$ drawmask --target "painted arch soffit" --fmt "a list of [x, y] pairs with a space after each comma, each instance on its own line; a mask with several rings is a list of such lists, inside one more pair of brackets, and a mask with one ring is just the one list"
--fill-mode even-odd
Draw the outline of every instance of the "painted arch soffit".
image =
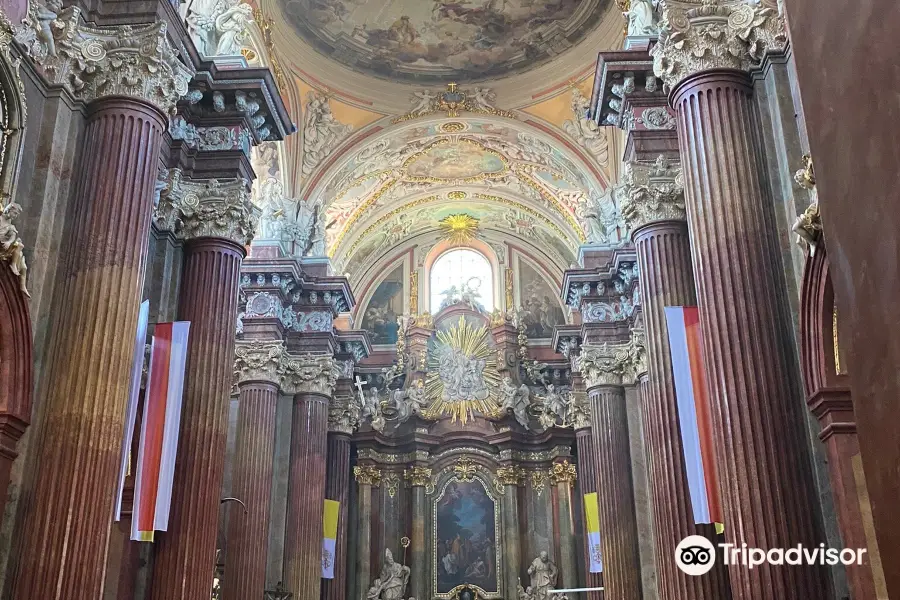
[[485, 195], [516, 199], [520, 203], [563, 224], [563, 238], [577, 245], [585, 239], [575, 215], [580, 201], [606, 187], [593, 170], [559, 141], [524, 123], [502, 118], [440, 118], [385, 126], [383, 121], [372, 126], [371, 133], [361, 132], [360, 142], [343, 147], [320, 176], [311, 178], [312, 187], [302, 195], [320, 201], [325, 206], [326, 244], [330, 256], [352, 254], [345, 247], [359, 227], [367, 227], [371, 216], [402, 206], [411, 198], [458, 188]]

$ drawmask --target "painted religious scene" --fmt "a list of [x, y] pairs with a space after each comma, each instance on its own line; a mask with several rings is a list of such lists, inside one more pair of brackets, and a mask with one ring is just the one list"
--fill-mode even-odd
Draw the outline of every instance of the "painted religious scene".
[[403, 288], [402, 273], [402, 266], [395, 269], [379, 283], [369, 302], [362, 321], [362, 328], [370, 333], [373, 343], [378, 344], [396, 344], [398, 330], [397, 317], [403, 313]]
[[437, 501], [435, 511], [435, 572], [437, 593], [448, 593], [458, 586], [465, 584], [478, 587], [489, 593], [499, 591], [496, 506], [479, 479], [464, 482], [453, 479], [447, 485], [442, 496]]
[[333, 56], [352, 68], [368, 74], [423, 82], [468, 81], [491, 76], [503, 76], [534, 65], [567, 48], [580, 39], [595, 25], [601, 12], [599, 0], [386, 0], [378, 3], [361, 0], [283, 0], [285, 13], [297, 32], [308, 42], [325, 54]]

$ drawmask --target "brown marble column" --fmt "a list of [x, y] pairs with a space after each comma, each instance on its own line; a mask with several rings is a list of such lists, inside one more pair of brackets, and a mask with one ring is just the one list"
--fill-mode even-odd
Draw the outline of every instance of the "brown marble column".
[[497, 468], [497, 479], [503, 486], [504, 491], [503, 500], [503, 520], [502, 527], [503, 551], [502, 555], [503, 583], [505, 587], [505, 597], [515, 599], [521, 571], [521, 551], [520, 526], [518, 504], [518, 489], [525, 484], [526, 472], [521, 467], [515, 466]]
[[33, 488], [21, 499], [24, 511], [18, 573], [11, 597], [77, 600], [99, 598], [103, 587], [107, 548], [121, 457], [121, 449], [134, 346], [161, 138], [167, 120], [164, 112], [147, 101], [134, 98], [113, 97], [94, 100], [89, 106], [67, 245], [65, 271], [46, 374], [44, 421], [36, 427], [31, 445], [37, 455]]
[[584, 380], [588, 393], [593, 443], [597, 454], [598, 474], [597, 480], [603, 564], [604, 596], [618, 600], [642, 600], [642, 586], [636, 515], [625, 390], [623, 385], [623, 373], [627, 371], [633, 376], [637, 358], [635, 347], [630, 342], [620, 344], [584, 345], [574, 364]]
[[327, 451], [328, 463], [327, 468], [325, 497], [340, 503], [335, 554], [334, 579], [322, 579], [322, 600], [347, 600], [347, 575], [349, 567], [347, 563], [347, 542], [350, 489], [350, 462], [351, 446], [350, 435], [352, 430], [348, 427], [345, 431], [337, 430], [333, 424], [327, 439]]
[[[372, 540], [372, 488], [380, 486], [381, 473], [375, 466], [365, 465], [354, 467], [354, 476], [358, 484], [358, 503], [356, 519], [358, 546], [357, 561], [355, 574], [358, 597], [350, 600], [364, 600], [368, 589], [374, 580], [372, 576], [373, 558], [371, 550]], [[376, 573], [379, 567], [375, 566]]]
[[[589, 422], [577, 430], [576, 441], [579, 479], [578, 477], [578, 488], [581, 495], [598, 492], [598, 458], [594, 445], [593, 433]], [[584, 569], [586, 581], [586, 587], [593, 588], [604, 586], [602, 573], [591, 573], [590, 568], [591, 549], [587, 533], [585, 516], [581, 516], [585, 524], [584, 531]], [[603, 600], [603, 591], [584, 592], [583, 597], [587, 600]]]
[[[711, 400], [727, 542], [761, 548], [817, 547], [822, 537], [815, 522], [816, 497], [807, 447], [796, 364], [791, 349], [791, 326], [777, 252], [772, 201], [766, 183], [750, 78], [744, 70], [767, 49], [784, 46], [783, 21], [770, 9], [748, 3], [730, 6], [699, 7], [678, 15], [667, 9], [668, 21], [681, 24], [677, 36], [664, 31], [655, 50], [655, 70], [672, 90], [670, 99], [677, 112], [679, 143], [684, 169], [685, 192], [703, 338], [703, 351]], [[804, 566], [747, 568], [737, 565], [730, 568], [732, 596], [737, 599], [772, 600], [788, 598], [828, 599], [831, 594], [825, 568]], [[717, 70], [699, 58], [699, 50], [717, 57]], [[719, 36], [709, 37], [710, 27], [718, 27]]]
[[266, 574], [270, 505], [273, 471], [276, 408], [279, 398], [278, 369], [284, 349], [282, 341], [268, 342], [238, 342], [235, 351], [235, 371], [238, 375], [239, 398], [237, 432], [231, 495], [243, 502], [246, 508], [234, 503], [228, 511], [225, 575], [222, 593], [224, 600], [242, 600], [246, 598], [261, 598], [266, 586]]
[[404, 477], [411, 487], [412, 497], [412, 524], [409, 565], [411, 569], [411, 578], [409, 593], [412, 598], [425, 598], [428, 590], [428, 554], [426, 550], [426, 527], [428, 510], [426, 504], [426, 486], [431, 483], [432, 470], [426, 467], [414, 466], [404, 472]]
[[169, 185], [161, 196], [155, 219], [160, 226], [172, 229], [185, 241], [184, 262], [177, 318], [191, 323], [189, 338], [181, 420], [168, 530], [160, 535], [156, 544], [151, 597], [155, 600], [174, 600], [200, 597], [209, 594], [217, 547], [218, 519], [224, 469], [228, 409], [233, 377], [236, 317], [241, 264], [253, 230], [252, 207], [245, 180], [194, 182], [182, 179], [180, 171], [174, 169], [169, 172]]
[[[576, 466], [566, 461], [554, 463], [549, 473], [549, 483], [554, 486], [557, 497], [558, 515], [558, 520], [556, 524], [559, 534], [559, 543], [558, 554], [560, 578], [558, 583], [560, 588], [567, 589], [579, 588], [576, 563], [577, 559], [574, 523], [571, 495], [577, 476]], [[576, 592], [570, 597], [581, 598]]]
[[321, 585], [321, 562], [323, 538], [323, 517], [326, 481], [328, 418], [329, 404], [336, 381], [336, 373], [331, 356], [309, 354], [293, 358], [287, 363], [291, 375], [286, 376], [285, 387], [296, 392], [293, 399], [289, 486], [284, 551], [284, 581], [286, 589], [294, 594], [295, 600], [319, 600]]
[[640, 384], [644, 435], [651, 495], [659, 594], [662, 600], [722, 600], [730, 597], [727, 569], [720, 560], [711, 572], [702, 577], [688, 576], [678, 568], [674, 559], [674, 550], [680, 541], [690, 535], [702, 535], [717, 543], [714, 525], [696, 525], [694, 521], [684, 458], [665, 312], [665, 306], [695, 306], [696, 302], [683, 190], [679, 182], [680, 165], [670, 165], [662, 156], [654, 165], [631, 160], [626, 165], [623, 212], [630, 226], [638, 257], [648, 375]]

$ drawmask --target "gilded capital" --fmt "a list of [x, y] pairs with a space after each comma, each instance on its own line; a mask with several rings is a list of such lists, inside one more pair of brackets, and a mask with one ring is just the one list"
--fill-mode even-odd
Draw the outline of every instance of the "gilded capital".
[[178, 238], [185, 239], [211, 237], [228, 239], [243, 246], [250, 243], [257, 227], [258, 211], [252, 204], [249, 184], [246, 179], [195, 181], [183, 179], [180, 169], [171, 169], [160, 193], [159, 201], [154, 210], [154, 220], [160, 229], [173, 231]]
[[431, 481], [432, 469], [420, 466], [413, 466], [408, 469], [404, 470], [404, 479], [409, 482], [409, 485], [413, 487], [424, 487], [429, 485]]
[[522, 486], [525, 484], [527, 473], [523, 468], [516, 466], [511, 466], [507, 467], [501, 467], [497, 469], [496, 476], [497, 481], [502, 485], [507, 486]]
[[262, 341], [258, 340], [246, 341], [238, 340], [235, 345], [234, 379], [237, 384], [252, 381], [265, 381], [279, 385], [279, 370], [284, 350], [284, 345], [282, 341]]
[[132, 97], [151, 102], [167, 115], [179, 99], [187, 93], [193, 70], [180, 61], [166, 34], [166, 24], [161, 21], [147, 25], [135, 26], [129, 25], [94, 27], [82, 22], [79, 8], [72, 6], [63, 9], [59, 1], [51, 1], [44, 4], [32, 0], [28, 13], [15, 37], [25, 48], [50, 83], [64, 86], [75, 98], [88, 102], [104, 97], [118, 95]]
[[647, 372], [647, 360], [643, 330], [635, 329], [629, 341], [618, 343], [590, 344], [582, 346], [581, 354], [574, 361], [574, 368], [580, 372], [588, 389], [601, 385], [614, 386], [631, 385], [637, 382], [638, 378]]
[[382, 477], [381, 471], [376, 467], [368, 465], [363, 466], [355, 466], [353, 471], [356, 480], [359, 485], [365, 485], [377, 487], [380, 486]]
[[664, 156], [660, 155], [653, 164], [634, 160], [625, 162], [623, 176], [621, 214], [632, 231], [650, 223], [664, 221], [686, 221], [686, 213], [682, 172], [680, 164], [673, 164]]
[[548, 473], [551, 483], [555, 485], [560, 484], [567, 484], [572, 487], [577, 479], [577, 473], [575, 465], [566, 460], [562, 462], [553, 464]]
[[651, 51], [654, 61], [654, 73], [670, 89], [689, 76], [712, 69], [734, 69], [746, 71], [761, 62], [767, 53], [783, 50], [787, 43], [785, 23], [773, 0], [661, 0], [662, 20], [658, 44]]
[[304, 355], [285, 355], [282, 359], [280, 370], [282, 389], [288, 394], [296, 394], [300, 393], [317, 394], [328, 397], [332, 396], [338, 375], [338, 368], [334, 360], [330, 355], [308, 353]]

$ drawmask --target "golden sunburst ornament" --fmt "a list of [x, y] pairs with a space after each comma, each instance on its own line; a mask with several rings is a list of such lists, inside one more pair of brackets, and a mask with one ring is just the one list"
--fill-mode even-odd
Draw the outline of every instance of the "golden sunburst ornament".
[[479, 221], [478, 219], [466, 213], [449, 215], [439, 222], [442, 231], [446, 240], [454, 244], [464, 244], [475, 238], [477, 234]]
[[498, 417], [501, 411], [496, 397], [500, 377], [496, 366], [495, 353], [488, 343], [488, 330], [483, 326], [475, 328], [465, 317], [460, 317], [458, 324], [449, 330], [437, 332], [437, 344], [428, 354], [428, 371], [425, 388], [430, 404], [425, 417], [435, 419], [444, 414], [449, 414], [452, 422], [460, 421], [464, 425], [478, 413], [491, 417]]

